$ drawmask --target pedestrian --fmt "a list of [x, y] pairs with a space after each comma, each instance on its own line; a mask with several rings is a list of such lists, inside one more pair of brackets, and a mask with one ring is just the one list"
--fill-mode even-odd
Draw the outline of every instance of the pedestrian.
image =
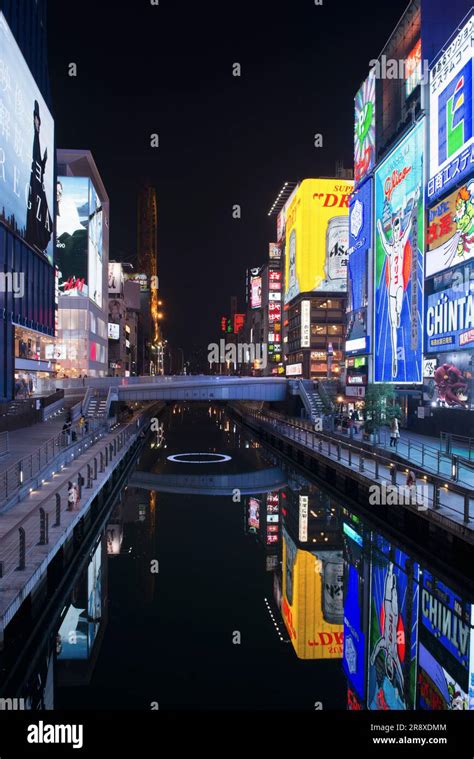
[[79, 505], [80, 501], [80, 493], [79, 488], [77, 484], [73, 484], [74, 502], [74, 509], [77, 509]]
[[74, 508], [75, 502], [75, 488], [74, 484], [70, 481], [68, 483], [68, 503], [67, 510], [71, 512]]
[[416, 486], [416, 476], [413, 470], [409, 470], [407, 476], [407, 478], [406, 483], [407, 487], [412, 488]]
[[85, 424], [85, 419], [84, 415], [81, 415], [79, 421], [79, 428], [82, 436], [83, 434], [84, 436]]
[[399, 427], [399, 423], [397, 417], [394, 417], [391, 422], [390, 435], [390, 447], [395, 447], [396, 449], [398, 439], [400, 436]]

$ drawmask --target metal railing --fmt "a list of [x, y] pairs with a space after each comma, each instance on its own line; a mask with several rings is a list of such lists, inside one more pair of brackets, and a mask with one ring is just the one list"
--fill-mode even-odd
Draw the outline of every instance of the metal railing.
[[470, 461], [474, 459], [474, 438], [446, 432], [440, 432], [440, 445], [442, 449], [444, 449], [447, 454], [455, 454], [466, 458]]
[[[243, 417], [253, 418], [258, 425], [280, 434], [330, 459], [335, 460], [364, 475], [370, 483], [385, 481], [393, 485], [406, 486], [406, 480], [409, 469], [414, 473], [420, 484], [427, 486], [427, 509], [436, 512], [438, 521], [448, 521], [453, 528], [458, 524], [468, 525], [473, 517], [471, 513], [471, 497], [472, 489], [461, 489], [452, 481], [447, 482], [435, 473], [430, 473], [425, 469], [421, 469], [411, 462], [401, 464], [380, 453], [377, 449], [367, 450], [351, 442], [338, 439], [323, 432], [316, 432], [308, 421], [287, 418], [277, 412], [261, 412], [245, 409], [240, 406], [239, 411]], [[448, 512], [449, 516], [439, 514], [441, 509]]]
[[[89, 427], [87, 433], [80, 431], [78, 426], [72, 426], [70, 432], [62, 431], [44, 443], [32, 453], [27, 455], [13, 464], [6, 470], [0, 474], [0, 507], [4, 506], [21, 488], [25, 486], [35, 477], [41, 474], [45, 467], [49, 464], [64, 450], [69, 449], [73, 450], [82, 443], [90, 441], [101, 425], [100, 420], [89, 420]], [[77, 436], [77, 440], [73, 441], [72, 431]]]
[[[105, 472], [109, 465], [113, 462], [133, 435], [134, 439], [148, 421], [146, 417], [142, 417], [118, 432], [101, 447], [91, 451], [91, 455], [71, 477], [70, 481], [63, 483], [51, 496], [47, 503], [44, 502], [18, 522], [2, 536], [0, 556], [0, 581], [18, 570], [25, 570], [33, 559], [32, 554], [36, 551], [36, 563], [38, 563], [37, 546], [53, 544], [57, 542], [58, 536], [67, 529], [65, 513], [76, 516], [82, 510], [80, 505], [89, 490], [93, 489], [94, 483], [100, 474]], [[78, 484], [79, 501], [74, 504], [69, 501], [70, 483]], [[74, 520], [68, 519], [68, 525]]]
[[4, 432], [0, 432], [0, 456], [3, 455], [7, 454], [9, 451], [9, 435], [8, 431]]

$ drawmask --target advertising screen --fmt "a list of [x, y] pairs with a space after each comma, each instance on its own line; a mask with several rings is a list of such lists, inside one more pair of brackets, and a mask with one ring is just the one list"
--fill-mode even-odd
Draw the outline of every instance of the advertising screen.
[[250, 497], [248, 503], [248, 526], [249, 530], [255, 532], [259, 529], [260, 525], [260, 510], [261, 502], [257, 499], [253, 497]]
[[375, 73], [373, 71], [362, 85], [356, 95], [355, 100], [354, 145], [354, 184], [356, 188], [372, 170], [375, 164]]
[[344, 521], [343, 526], [345, 551], [344, 555], [345, 561], [344, 624], [344, 635], [343, 668], [347, 678], [361, 700], [365, 701], [366, 657], [366, 634], [365, 629], [367, 620], [364, 614], [364, 579], [358, 571], [362, 572], [361, 550], [364, 543], [363, 537], [350, 525]]
[[109, 262], [108, 267], [108, 290], [109, 294], [122, 294], [123, 290], [124, 278], [123, 273], [122, 264], [118, 262]]
[[368, 666], [368, 708], [372, 710], [400, 710], [413, 709], [415, 704], [417, 652], [419, 586], [418, 581], [419, 567], [402, 551], [393, 547], [382, 536], [376, 535], [376, 546], [372, 552]]
[[474, 180], [471, 180], [428, 211], [426, 267], [426, 277], [431, 276], [469, 260], [474, 256]]
[[56, 263], [61, 274], [59, 285], [61, 294], [79, 296], [88, 296], [88, 237], [89, 215], [89, 179], [85, 177], [58, 177], [57, 184], [56, 253]]
[[54, 162], [54, 121], [5, 19], [4, 15], [0, 12], [0, 95], [2, 126], [0, 133], [0, 151], [2, 170], [2, 201], [0, 205], [0, 219], [26, 241], [29, 245], [53, 264]]
[[108, 339], [111, 339], [116, 340], [120, 339], [120, 325], [118, 324], [108, 322]]
[[124, 280], [128, 281], [137, 282], [140, 286], [140, 290], [143, 292], [147, 292], [149, 289], [148, 276], [144, 273], [124, 273]]
[[59, 287], [62, 294], [78, 296], [89, 296], [98, 306], [102, 306], [103, 290], [103, 214], [98, 196], [90, 179], [86, 177], [74, 177], [64, 176], [57, 179], [56, 264], [61, 274]]
[[423, 292], [424, 210], [423, 185], [424, 136], [424, 121], [420, 121], [379, 166], [375, 174], [375, 232], [374, 293], [375, 297], [374, 322], [374, 382], [416, 383], [422, 381]]
[[371, 253], [372, 243], [372, 208], [373, 179], [371, 177], [351, 195], [349, 206], [349, 239], [348, 262], [348, 312], [346, 338], [346, 352], [354, 355], [358, 353], [366, 353], [370, 351], [367, 318], [369, 257]]
[[282, 615], [295, 652], [300, 659], [341, 659], [343, 640], [343, 564], [341, 551], [324, 551], [312, 552], [299, 549], [289, 535], [287, 531], [283, 529], [283, 586]]
[[472, 15], [432, 68], [430, 76], [430, 161], [429, 180], [427, 194], [430, 201], [434, 200], [453, 186], [463, 181], [474, 168], [473, 103], [473, 62], [474, 40], [474, 16]]
[[469, 708], [467, 695], [469, 691], [472, 629], [471, 622], [472, 606], [443, 582], [434, 577], [428, 570], [424, 570], [420, 606], [421, 623], [420, 628], [420, 655], [418, 681], [419, 707], [429, 709], [465, 709]]
[[457, 349], [473, 348], [474, 344], [474, 296], [471, 282], [467, 281], [429, 295], [427, 299], [426, 322], [426, 332], [427, 338], [426, 347], [427, 353], [451, 351]]
[[98, 196], [91, 181], [89, 184], [89, 203], [90, 215], [89, 222], [88, 265], [89, 287], [89, 297], [100, 307], [102, 306], [103, 288], [103, 214]]
[[418, 708], [429, 710], [468, 710], [468, 696], [449, 674], [445, 668], [435, 659], [424, 645], [420, 644], [419, 651], [418, 690]]
[[286, 211], [285, 284], [285, 303], [289, 302], [301, 292], [345, 292], [347, 288], [348, 212], [349, 197], [353, 189], [353, 183], [346, 180], [320, 179], [306, 179], [298, 186]]
[[460, 409], [474, 409], [474, 398], [473, 375], [470, 352], [445, 353], [434, 356], [430, 361], [425, 361], [425, 373], [423, 399], [439, 406]]
[[251, 277], [250, 284], [250, 304], [252, 309], [261, 308], [262, 304], [262, 276], [257, 276], [255, 277]]

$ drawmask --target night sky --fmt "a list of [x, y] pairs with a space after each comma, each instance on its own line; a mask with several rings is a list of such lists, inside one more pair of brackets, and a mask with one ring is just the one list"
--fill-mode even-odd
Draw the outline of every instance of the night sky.
[[[157, 188], [159, 224], [158, 268], [162, 295], [166, 303], [165, 337], [188, 353], [195, 346], [205, 347], [218, 336], [219, 316], [230, 311], [230, 295], [237, 294], [243, 311], [245, 268], [265, 262], [269, 241], [274, 240], [276, 220], [266, 216], [284, 181], [333, 175], [337, 159], [350, 168], [353, 163], [353, 97], [368, 72], [370, 60], [378, 56], [409, 0], [327, 1], [316, 7], [313, 0], [240, 0], [231, 3], [214, 0], [159, 0], [159, 6], [152, 6], [149, 0], [83, 0], [79, 3], [49, 0], [49, 58], [57, 147], [91, 149], [110, 198], [110, 259], [133, 261], [136, 253], [136, 196], [143, 181], [149, 181]], [[68, 63], [78, 64], [78, 78], [68, 77]], [[232, 205], [241, 204], [242, 219], [232, 219]], [[314, 148], [314, 133], [323, 134], [324, 148]], [[231, 75], [234, 62], [242, 64], [241, 78]], [[159, 134], [160, 147], [150, 147], [150, 134]]]

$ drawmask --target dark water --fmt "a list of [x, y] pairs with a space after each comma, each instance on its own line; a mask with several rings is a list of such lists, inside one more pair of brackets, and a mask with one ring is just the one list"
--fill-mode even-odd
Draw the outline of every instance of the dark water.
[[[52, 708], [196, 710], [241, 709], [300, 710], [362, 708], [465, 708], [474, 706], [474, 643], [469, 592], [441, 573], [435, 575], [428, 562], [418, 557], [398, 540], [356, 515], [263, 447], [229, 417], [223, 408], [193, 405], [170, 408], [163, 420], [163, 431], [148, 439], [139, 463], [96, 546], [45, 646], [34, 676], [20, 692], [35, 705]], [[215, 462], [213, 457], [169, 461], [167, 457], [182, 453], [219, 454], [230, 459]]]

